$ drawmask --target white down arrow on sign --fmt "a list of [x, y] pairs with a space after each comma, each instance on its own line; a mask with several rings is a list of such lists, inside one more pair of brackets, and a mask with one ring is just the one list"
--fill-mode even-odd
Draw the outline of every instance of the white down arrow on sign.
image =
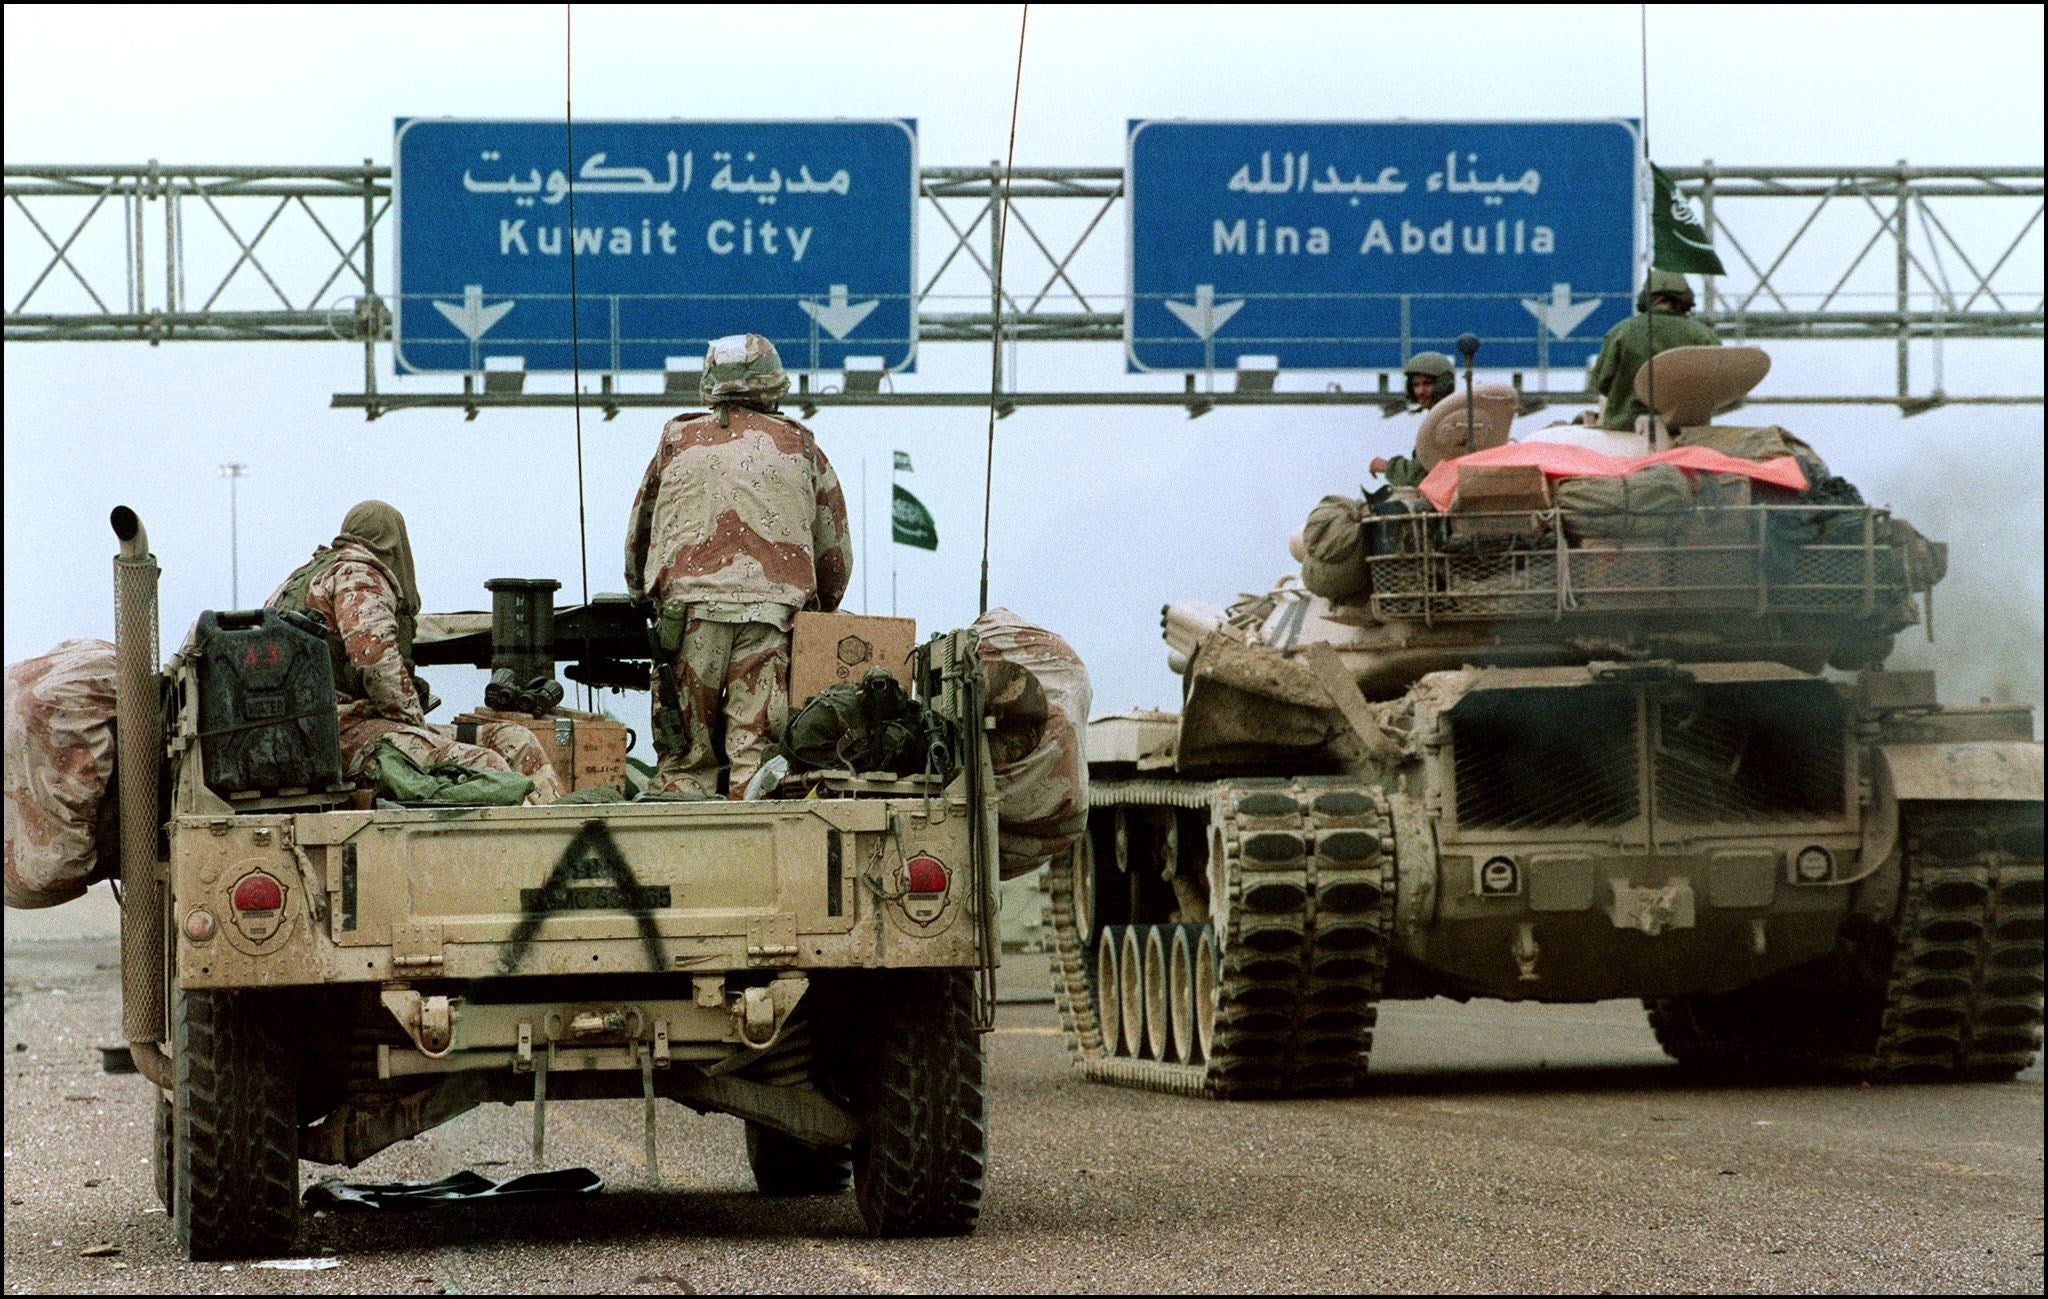
[[842, 340], [865, 320], [879, 304], [879, 299], [871, 299], [861, 302], [849, 302], [847, 285], [834, 283], [830, 286], [827, 303], [801, 301], [797, 304], [823, 329], [836, 341]]
[[1537, 299], [1522, 299], [1521, 303], [1535, 318], [1541, 327], [1547, 327], [1555, 337], [1566, 338], [1594, 311], [1601, 305], [1603, 299], [1595, 298], [1583, 303], [1573, 304], [1569, 283], [1553, 284], [1552, 294], [1548, 301]]

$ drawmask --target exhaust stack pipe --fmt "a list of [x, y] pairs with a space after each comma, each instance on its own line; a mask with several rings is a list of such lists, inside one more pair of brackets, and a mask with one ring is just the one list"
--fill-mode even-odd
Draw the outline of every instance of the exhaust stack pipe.
[[158, 670], [158, 569], [139, 516], [127, 506], [114, 508], [109, 520], [120, 546], [114, 562], [116, 645], [116, 757], [120, 836], [123, 1027], [136, 1068], [162, 1089], [172, 1086], [169, 1062], [159, 1045], [167, 1037], [167, 908], [165, 881], [158, 875], [159, 785], [164, 745]]

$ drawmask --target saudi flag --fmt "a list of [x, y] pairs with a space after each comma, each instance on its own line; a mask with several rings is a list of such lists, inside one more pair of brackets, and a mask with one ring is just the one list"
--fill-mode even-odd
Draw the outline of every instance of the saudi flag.
[[934, 520], [928, 509], [912, 494], [900, 486], [893, 486], [892, 519], [892, 536], [896, 543], [932, 551], [937, 550], [938, 542]]
[[912, 472], [911, 459], [906, 452], [898, 450], [894, 452], [894, 470], [900, 472]]
[[1653, 250], [1652, 267], [1658, 270], [1715, 275], [1726, 274], [1724, 267], [1713, 248], [1711, 237], [1691, 204], [1678, 190], [1674, 181], [1658, 167], [1650, 164], [1654, 189], [1652, 209]]

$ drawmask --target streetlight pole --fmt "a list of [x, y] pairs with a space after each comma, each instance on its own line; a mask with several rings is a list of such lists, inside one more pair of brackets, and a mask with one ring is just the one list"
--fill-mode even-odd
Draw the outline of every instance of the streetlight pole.
[[238, 532], [237, 487], [239, 478], [246, 474], [248, 466], [242, 463], [226, 463], [221, 465], [222, 476], [230, 482], [231, 594], [230, 608], [240, 609], [238, 577]]

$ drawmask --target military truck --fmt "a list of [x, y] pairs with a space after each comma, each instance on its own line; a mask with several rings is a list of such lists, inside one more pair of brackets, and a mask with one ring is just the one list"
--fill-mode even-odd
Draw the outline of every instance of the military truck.
[[[1707, 474], [1696, 497], [1657, 515], [1598, 518], [1543, 498], [1506, 510], [1438, 509], [1401, 492], [1354, 509], [1355, 551], [1295, 558], [1351, 564], [1351, 592], [1331, 600], [1293, 578], [1229, 608], [1168, 605], [1164, 630], [1185, 689], [1182, 710], [1099, 719], [1090, 730], [1090, 835], [1051, 875], [1056, 993], [1079, 1070], [1098, 1081], [1226, 1098], [1348, 1089], [1365, 1076], [1381, 1002], [1442, 996], [1559, 1003], [1640, 997], [1660, 1044], [1685, 1067], [1746, 1075], [2008, 1079], [2036, 1058], [2042, 1030], [2042, 751], [2026, 706], [1940, 706], [1931, 672], [1883, 670], [1895, 634], [1932, 618], [1932, 591], [1946, 552], [1844, 490], [1775, 494]], [[1693, 415], [1651, 430], [1665, 446], [1806, 447], [1779, 430], [1716, 426]]]
[[226, 656], [194, 640], [161, 670], [155, 661], [156, 569], [140, 519], [115, 510], [124, 1025], [138, 1067], [159, 1087], [156, 1180], [180, 1243], [196, 1259], [287, 1250], [299, 1208], [301, 1160], [347, 1166], [487, 1102], [531, 1101], [537, 1157], [549, 1106], [567, 1100], [644, 1098], [651, 1174], [658, 1099], [745, 1119], [747, 1153], [760, 1190], [773, 1194], [853, 1192], [868, 1229], [882, 1235], [962, 1233], [976, 1225], [985, 1174], [983, 1039], [992, 1005], [994, 840], [983, 680], [971, 631], [937, 635], [915, 652], [915, 693], [961, 749], [958, 761], [918, 776], [812, 772], [786, 798], [424, 809], [372, 804], [325, 771], [288, 786], [248, 775], [252, 737], [288, 749], [333, 719], [333, 698], [285, 686], [326, 660], [320, 637], [299, 644], [264, 615], [206, 615], [201, 629], [234, 631]]

